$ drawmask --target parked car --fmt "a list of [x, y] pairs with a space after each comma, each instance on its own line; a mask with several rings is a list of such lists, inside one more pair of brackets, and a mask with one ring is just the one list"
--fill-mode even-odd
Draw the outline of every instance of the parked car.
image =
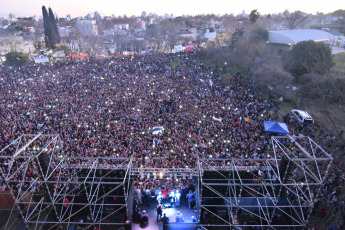
[[301, 110], [300, 110], [295, 109], [291, 110], [291, 112], [295, 119], [300, 123], [308, 123], [313, 124], [314, 122], [313, 118], [312, 117], [308, 112]]

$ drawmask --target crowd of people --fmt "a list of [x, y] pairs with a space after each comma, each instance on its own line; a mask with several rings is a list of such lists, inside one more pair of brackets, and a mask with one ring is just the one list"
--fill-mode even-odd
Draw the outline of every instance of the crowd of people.
[[[205, 159], [245, 158], [260, 159], [268, 157], [266, 153], [272, 149], [270, 137], [264, 130], [263, 121], [272, 119], [274, 112], [269, 102], [261, 98], [244, 78], [239, 73], [233, 77], [229, 86], [224, 88], [219, 74], [214, 72], [211, 67], [206, 67], [194, 52], [181, 54], [160, 54], [91, 60], [86, 59], [81, 61], [55, 64], [32, 64], [19, 68], [1, 67], [0, 76], [0, 150], [23, 134], [43, 133], [60, 135], [59, 146], [69, 157], [85, 157], [85, 159], [70, 158], [69, 163], [76, 165], [94, 163], [86, 157], [105, 157], [98, 161], [105, 166], [117, 165], [117, 157], [133, 157], [133, 167], [154, 168], [196, 168], [198, 157]], [[330, 191], [336, 195], [339, 189], [344, 183], [344, 174], [340, 169], [332, 168], [320, 201], [330, 204], [335, 203], [333, 196], [329, 197]], [[288, 123], [295, 134], [300, 133], [314, 137], [325, 148], [333, 136], [324, 129], [316, 136], [316, 128], [312, 126], [301, 127], [291, 119]], [[13, 162], [9, 159], [0, 159], [0, 165], [2, 173], [15, 172], [20, 166], [20, 162]], [[140, 181], [141, 189], [150, 191], [162, 186], [155, 180]], [[29, 179], [37, 179], [38, 173], [35, 169], [35, 163], [31, 163], [24, 176]], [[185, 181], [172, 182], [165, 187], [173, 189], [186, 187]], [[9, 189], [4, 179], [4, 175], [0, 175], [0, 190]], [[226, 161], [210, 161], [209, 164], [215, 166], [226, 166]], [[76, 173], [65, 171], [66, 179], [77, 179]], [[159, 126], [164, 128], [162, 133], [154, 134], [152, 128]], [[260, 166], [260, 161], [248, 161], [246, 166]], [[13, 154], [15, 147], [6, 150], [4, 154]], [[331, 155], [337, 159], [337, 151], [341, 151], [340, 147]], [[14, 190], [24, 185], [13, 185]], [[57, 155], [53, 160], [58, 161]]]
[[[271, 115], [267, 110], [264, 102], [252, 91], [241, 84], [241, 76], [237, 75], [228, 91], [222, 86], [219, 77], [199, 62], [195, 54], [177, 55], [182, 64], [175, 66], [170, 65], [173, 56], [164, 54], [112, 59], [106, 59], [74, 63], [30, 65], [16, 69], [3, 66], [0, 74], [1, 88], [1, 121], [0, 128], [1, 148], [3, 148], [16, 138], [23, 134], [41, 133], [60, 134], [60, 146], [70, 157], [111, 157], [111, 159], [100, 160], [103, 165], [116, 165], [116, 157], [134, 157], [133, 167], [174, 168], [192, 168], [196, 166], [197, 154], [201, 158], [262, 157], [267, 147], [262, 121], [269, 120]], [[92, 164], [92, 160], [71, 158], [70, 164]], [[157, 135], [151, 134], [154, 126], [164, 126], [164, 133]], [[8, 165], [13, 166], [8, 159], [1, 162], [2, 169], [5, 173]], [[29, 169], [28, 175], [35, 177], [35, 172]], [[11, 168], [14, 172], [19, 166], [16, 166]], [[2, 186], [6, 186], [2, 177]], [[15, 149], [8, 148], [7, 152]]]

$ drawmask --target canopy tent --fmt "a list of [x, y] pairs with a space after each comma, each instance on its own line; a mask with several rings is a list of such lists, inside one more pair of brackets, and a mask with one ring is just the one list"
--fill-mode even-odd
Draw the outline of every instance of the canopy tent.
[[289, 131], [287, 125], [284, 123], [272, 121], [264, 121], [265, 131], [268, 132], [282, 134], [289, 134]]
[[76, 54], [72, 54], [72, 58], [78, 58], [80, 57]]
[[185, 49], [185, 51], [190, 51], [188, 52], [193, 51], [193, 45], [187, 45]]
[[79, 55], [79, 56], [83, 58], [83, 57], [87, 57], [88, 55], [83, 53]]

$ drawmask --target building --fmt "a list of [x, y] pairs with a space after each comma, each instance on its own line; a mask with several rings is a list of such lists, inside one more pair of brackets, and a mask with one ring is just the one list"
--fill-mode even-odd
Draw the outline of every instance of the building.
[[98, 35], [98, 29], [96, 21], [91, 19], [86, 19], [84, 20], [78, 19], [76, 25], [78, 32], [83, 35]]
[[312, 29], [324, 30], [328, 30], [335, 31], [339, 32], [342, 27], [341, 24], [322, 24], [318, 25], [314, 25], [313, 24]]
[[143, 21], [139, 20], [135, 22], [135, 25], [136, 29], [141, 30], [146, 30], [146, 25], [145, 21]]
[[68, 26], [64, 27], [60, 27], [58, 28], [60, 36], [63, 37], [67, 37], [72, 33], [74, 32], [74, 28], [71, 26]]
[[337, 39], [335, 36], [325, 31], [320, 30], [308, 29], [302, 30], [283, 30], [269, 31], [268, 41], [267, 42], [271, 48], [271, 54], [274, 54], [280, 56], [286, 51], [291, 50], [292, 46], [300, 42], [311, 40], [318, 42], [323, 42], [329, 44], [333, 44], [335, 39]]
[[122, 30], [129, 30], [129, 24], [127, 23], [123, 24], [116, 24], [114, 25], [114, 29], [115, 31]]
[[214, 41], [216, 39], [217, 33], [218, 32], [210, 32], [209, 28], [208, 30], [207, 28], [205, 35], [204, 33], [204, 37], [210, 41]]

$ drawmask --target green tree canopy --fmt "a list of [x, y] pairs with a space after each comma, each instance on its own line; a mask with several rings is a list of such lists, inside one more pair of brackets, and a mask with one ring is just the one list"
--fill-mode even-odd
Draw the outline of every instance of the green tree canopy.
[[285, 53], [282, 57], [282, 63], [285, 70], [289, 72], [293, 75], [297, 77], [306, 74], [311, 73], [324, 74], [328, 72], [330, 68], [334, 65], [333, 59], [330, 47], [325, 44], [321, 42], [315, 42], [311, 40], [305, 41], [295, 44], [289, 52]]
[[267, 29], [260, 27], [258, 27], [252, 31], [251, 34], [251, 40], [254, 41], [262, 41], [266, 42], [268, 39], [269, 33]]
[[51, 26], [49, 21], [49, 17], [48, 12], [45, 6], [42, 6], [43, 21], [44, 27], [45, 43], [46, 47], [49, 48], [51, 47], [50, 40], [51, 36], [52, 38], [52, 33], [53, 28]]
[[253, 24], [259, 19], [260, 15], [260, 13], [256, 10], [258, 9], [253, 9], [255, 10], [252, 10], [249, 16], [251, 23], [253, 23]]
[[44, 26], [45, 42], [47, 48], [52, 48], [54, 49], [56, 44], [60, 42], [60, 37], [57, 25], [53, 12], [50, 7], [49, 10], [49, 15], [45, 6], [42, 6], [43, 22]]
[[342, 17], [337, 20], [337, 24], [339, 24], [341, 26], [339, 30], [339, 32], [345, 34], [345, 10], [341, 9], [337, 10], [332, 13], [332, 15], [340, 17]]
[[14, 51], [7, 53], [6, 56], [5, 55], [6, 59], [5, 65], [16, 67], [19, 67], [25, 65], [29, 62], [29, 57], [28, 55], [21, 52]]
[[335, 11], [331, 14], [335, 16], [340, 16], [345, 17], [345, 10], [341, 9], [339, 9]]
[[53, 12], [51, 8], [49, 8], [49, 20], [51, 24], [51, 26], [53, 30], [53, 36], [52, 40], [53, 39], [55, 44], [60, 43], [61, 40], [57, 25], [57, 24], [54, 13]]

